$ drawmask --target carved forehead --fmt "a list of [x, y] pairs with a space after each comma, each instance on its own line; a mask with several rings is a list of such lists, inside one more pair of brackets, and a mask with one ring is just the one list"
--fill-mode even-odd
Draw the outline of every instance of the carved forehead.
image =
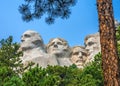
[[91, 38], [95, 39], [100, 37], [99, 34], [100, 33], [95, 33], [97, 34], [93, 34], [86, 36], [85, 41], [86, 41]]
[[69, 46], [67, 41], [61, 38], [52, 38], [47, 45], [47, 49], [49, 49], [49, 47], [53, 45], [53, 43], [57, 41], [57, 42], [61, 42], [68, 50], [69, 48]]
[[64, 44], [67, 43], [64, 39], [58, 38], [54, 38], [56, 39], [53, 39], [49, 42], [58, 42], [58, 41]]
[[86, 47], [80, 46], [74, 46], [72, 49], [71, 55], [72, 54], [78, 52], [80, 52], [87, 56], [88, 55], [88, 51], [84, 48]]
[[88, 51], [84, 49], [86, 48], [82, 46], [75, 46], [72, 48], [72, 52], [80, 51], [82, 52], [86, 52]]
[[22, 38], [23, 36], [25, 39], [26, 35], [28, 35], [33, 38], [38, 39], [43, 41], [42, 36], [41, 38], [41, 34], [40, 36], [39, 33], [35, 31], [31, 30], [29, 30], [25, 32], [22, 34]]
[[53, 42], [60, 42], [64, 45], [68, 45], [67, 41], [61, 38], [54, 38], [50, 40], [48, 44], [49, 47]]
[[99, 33], [95, 33], [97, 34], [92, 34], [87, 36], [85, 39], [85, 44], [89, 42], [94, 42], [99, 43], [100, 42], [100, 38]]
[[86, 44], [89, 42], [96, 42], [98, 40], [94, 37], [95, 38], [92, 37], [86, 40]]
[[36, 31], [29, 30], [23, 33], [23, 37], [25, 34], [33, 36], [36, 35], [40, 36], [39, 35]]

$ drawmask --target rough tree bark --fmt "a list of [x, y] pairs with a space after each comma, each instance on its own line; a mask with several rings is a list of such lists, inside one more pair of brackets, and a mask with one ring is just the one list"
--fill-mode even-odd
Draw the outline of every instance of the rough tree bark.
[[119, 62], [118, 58], [116, 41], [115, 30], [114, 19], [113, 15], [112, 0], [97, 0], [97, 5], [98, 13], [99, 21], [100, 37], [101, 48], [102, 58], [102, 65], [104, 80], [104, 86], [120, 86], [120, 79], [119, 66]]

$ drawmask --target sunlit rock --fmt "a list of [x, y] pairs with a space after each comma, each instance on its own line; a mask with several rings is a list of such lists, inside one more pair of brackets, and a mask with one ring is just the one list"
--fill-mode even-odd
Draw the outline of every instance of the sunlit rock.
[[99, 53], [97, 52], [101, 52], [100, 39], [99, 33], [94, 33], [96, 34], [93, 34], [86, 36], [85, 41], [85, 48], [88, 52], [88, 57], [86, 62], [88, 62], [86, 63], [90, 62], [94, 60], [94, 56], [97, 54]]
[[47, 52], [51, 55], [53, 56], [51, 57], [56, 57], [58, 64], [58, 65], [63, 66], [68, 66], [72, 64], [70, 60], [70, 49], [68, 44], [67, 41], [61, 38], [53, 38], [55, 39], [51, 39], [48, 44], [47, 47]]
[[39, 65], [39, 66], [43, 67], [47, 67], [47, 65], [55, 65], [57, 64], [57, 60], [54, 58], [52, 58], [52, 61], [50, 57], [46, 52], [45, 47], [42, 37], [35, 31], [29, 30], [25, 32], [24, 32], [21, 37], [21, 41], [20, 50], [24, 51], [23, 52], [23, 57], [21, 57], [22, 61], [22, 64], [23, 62], [24, 66], [26, 66], [31, 62], [32, 62]]
[[84, 48], [86, 47], [80, 46], [74, 46], [72, 49], [71, 55], [71, 59], [72, 63], [76, 65], [78, 68], [83, 68], [87, 59], [88, 53], [88, 51]]

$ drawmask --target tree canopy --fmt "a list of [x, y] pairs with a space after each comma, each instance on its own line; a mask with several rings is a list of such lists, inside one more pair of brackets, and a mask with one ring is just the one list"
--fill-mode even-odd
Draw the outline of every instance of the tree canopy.
[[34, 19], [40, 19], [43, 15], [47, 15], [47, 17], [45, 19], [46, 23], [50, 24], [54, 23], [55, 19], [55, 18], [59, 18], [59, 17], [63, 19], [65, 19], [69, 18], [69, 17], [71, 13], [71, 9], [69, 8], [75, 5], [77, 1], [75, 0], [24, 0], [25, 2], [25, 4], [21, 4], [23, 5], [19, 6], [19, 10], [22, 15], [22, 19], [27, 22], [28, 22]]
[[[42, 68], [37, 66], [33, 68], [32, 69], [31, 64], [26, 72], [22, 73], [18, 71], [17, 72], [17, 68], [22, 69], [22, 65], [20, 61], [19, 57], [21, 54], [21, 52], [18, 52], [19, 46], [19, 44], [15, 43], [12, 42], [13, 38], [11, 37], [7, 38], [9, 39], [2, 39], [0, 43], [0, 86], [101, 86], [103, 85], [102, 72], [100, 64], [101, 66], [101, 55], [99, 54], [95, 57], [97, 57], [95, 61], [87, 66], [82, 70], [78, 68], [73, 64], [73, 65], [69, 67], [63, 66], [65, 67], [57, 66], [49, 66], [46, 68]], [[15, 68], [16, 70], [13, 69]]]

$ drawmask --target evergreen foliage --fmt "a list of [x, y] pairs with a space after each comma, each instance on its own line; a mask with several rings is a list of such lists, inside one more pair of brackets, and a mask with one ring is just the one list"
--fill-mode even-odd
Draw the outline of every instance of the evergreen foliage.
[[5, 40], [6, 39], [2, 39], [0, 42], [0, 66], [2, 66], [3, 65], [8, 67], [12, 69], [12, 70], [15, 69], [17, 73], [17, 70], [18, 66], [22, 66], [21, 62], [19, 57], [22, 55], [22, 52], [18, 52], [19, 46], [17, 43], [12, 43], [13, 39], [11, 35], [10, 37]]
[[[19, 76], [20, 72], [19, 69], [22, 69], [22, 65], [20, 60], [19, 58], [22, 53], [20, 52], [18, 52], [19, 46], [17, 43], [13, 43], [12, 41], [12, 37], [7, 38], [9, 39], [4, 40], [4, 39], [0, 41], [0, 86], [103, 86], [103, 80], [101, 64], [102, 64], [101, 58], [101, 54], [100, 53], [95, 56], [95, 60], [89, 64], [84, 67], [86, 68], [82, 69], [77, 68], [73, 63], [73, 65], [69, 67], [63, 66], [65, 67], [57, 66], [49, 66], [46, 68], [39, 67], [37, 66], [33, 68], [31, 67], [32, 65], [29, 66], [29, 69], [21, 75], [22, 77]], [[119, 38], [118, 32], [117, 35]], [[118, 30], [119, 32], [119, 29]]]
[[39, 67], [37, 66], [33, 68], [31, 66], [33, 65], [30, 65], [28, 70], [21, 75], [22, 77], [19, 76], [20, 72], [19, 70], [22, 69], [22, 65], [20, 60], [19, 57], [23, 54], [20, 52], [18, 52], [19, 46], [17, 43], [14, 43], [12, 42], [13, 40], [11, 36], [9, 38], [5, 40], [3, 38], [0, 42], [0, 86], [103, 86], [103, 80], [101, 66], [101, 54], [96, 55], [95, 60], [96, 61], [94, 61], [88, 65], [82, 70], [83, 69], [78, 69], [73, 63], [73, 65], [69, 67], [63, 66], [65, 67], [57, 66], [49, 66], [46, 68]]
[[116, 33], [117, 45], [118, 53], [119, 59], [120, 57], [120, 25], [115, 29], [117, 30]]
[[63, 66], [65, 67], [57, 66], [48, 66], [47, 68], [43, 68], [36, 66], [35, 68], [31, 68], [26, 72], [23, 74], [23, 80], [25, 84], [25, 86], [103, 86], [103, 81], [101, 65], [101, 55], [100, 52], [97, 56], [96, 54], [95, 60], [96, 61], [94, 61], [90, 64], [86, 66], [83, 70], [78, 68], [74, 65], [73, 65], [69, 67]]
[[19, 7], [19, 11], [22, 15], [22, 19], [27, 22], [28, 22], [36, 18], [36, 19], [40, 19], [44, 14], [48, 16], [45, 18], [46, 23], [50, 24], [54, 23], [55, 19], [56, 18], [61, 17], [59, 18], [65, 19], [69, 18], [69, 17], [71, 13], [70, 7], [74, 6], [76, 4], [76, 0], [24, 0], [25, 2], [25, 4], [23, 4], [20, 6]]
[[[95, 78], [95, 83], [94, 81], [95, 85], [96, 86], [103, 86], [103, 80], [102, 67], [101, 68], [102, 62], [101, 53], [99, 53], [94, 57], [94, 61], [86, 66], [83, 70], [83, 76], [87, 74], [90, 75], [94, 80]], [[92, 84], [92, 86], [93, 86], [93, 85]]]
[[[78, 75], [78, 74], [80, 75], [82, 71], [79, 69], [73, 66], [68, 67], [64, 66], [66, 67], [56, 66], [49, 66], [46, 68], [40, 68], [42, 67], [39, 68], [38, 66], [32, 69], [28, 69], [30, 70], [26, 72], [23, 74], [23, 80], [25, 83], [25, 85], [28, 85], [29, 82], [29, 86], [77, 86], [77, 83], [79, 83], [78, 79], [77, 81]], [[32, 82], [33, 81], [35, 82]]]
[[[4, 83], [3, 86], [25, 86], [21, 78], [15, 75], [13, 76], [9, 79], [8, 80], [8, 81]], [[1, 86], [2, 86], [2, 85], [1, 85]]]
[[19, 45], [16, 43], [11, 42], [13, 41], [13, 39], [11, 35], [10, 37], [6, 39], [2, 39], [0, 42], [0, 86], [21, 86], [21, 84], [18, 85], [18, 83], [21, 83], [20, 79], [21, 80], [18, 75], [20, 72], [20, 68], [21, 70], [22, 66], [20, 59], [19, 60], [19, 56], [23, 53], [19, 52], [18, 53]]

